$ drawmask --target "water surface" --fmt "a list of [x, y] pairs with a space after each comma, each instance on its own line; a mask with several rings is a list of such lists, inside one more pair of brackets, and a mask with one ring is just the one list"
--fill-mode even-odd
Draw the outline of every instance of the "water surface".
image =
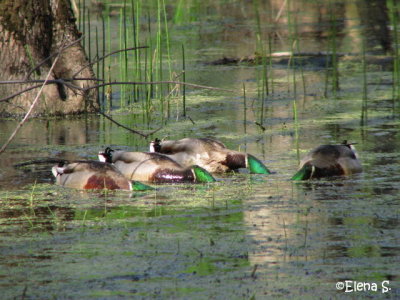
[[[234, 93], [187, 89], [187, 118], [182, 117], [181, 97], [173, 98], [169, 119], [155, 110], [151, 124], [146, 124], [139, 110], [114, 112], [115, 119], [127, 126], [145, 131], [164, 126], [156, 135], [147, 140], [134, 135], [98, 116], [88, 116], [30, 120], [0, 159], [0, 220], [1, 228], [0, 251], [0, 285], [4, 299], [24, 298], [33, 299], [53, 298], [90, 299], [276, 299], [355, 298], [399, 298], [399, 166], [400, 153], [398, 116], [393, 107], [390, 71], [370, 64], [368, 71], [368, 119], [361, 122], [363, 99], [362, 69], [359, 62], [340, 61], [340, 91], [326, 93], [326, 64], [314, 59], [289, 68], [287, 61], [277, 60], [272, 64], [273, 91], [261, 101], [257, 93], [263, 66], [250, 64], [216, 65], [209, 63], [224, 56], [237, 57], [254, 55], [255, 32], [254, 11], [233, 1], [207, 6], [210, 10], [208, 22], [175, 23], [171, 35], [173, 47], [179, 50], [183, 41], [187, 48], [187, 81], [234, 90]], [[150, 140], [155, 137], [176, 139], [186, 137], [214, 137], [233, 149], [249, 152], [259, 158], [275, 173], [271, 175], [229, 174], [218, 176], [218, 183], [206, 185], [159, 185], [155, 191], [142, 193], [77, 191], [55, 186], [48, 163], [15, 168], [16, 163], [45, 158], [94, 159], [105, 146], [134, 151], [146, 151]], [[319, 144], [339, 143], [345, 140], [355, 142], [364, 169], [363, 173], [348, 177], [294, 184], [289, 180], [296, 170], [299, 159]], [[328, 43], [325, 21], [317, 17], [327, 6], [307, 5], [297, 21], [301, 51], [325, 51]], [[337, 41], [341, 52], [354, 52], [356, 42], [365, 36], [354, 13], [355, 1], [336, 6], [341, 21]], [[336, 282], [346, 280], [378, 284], [380, 290], [345, 293], [336, 289]], [[291, 47], [287, 24], [283, 21], [275, 24], [274, 51], [288, 51]], [[16, 120], [0, 120], [0, 144], [4, 143], [16, 125]], [[369, 48], [382, 53], [386, 50], [370, 35]], [[389, 280], [390, 291], [382, 293], [381, 282]], [[277, 12], [279, 5], [272, 0], [270, 6]], [[298, 123], [294, 122], [294, 104], [298, 113]], [[243, 98], [243, 82], [246, 87], [246, 102]], [[219, 15], [228, 11], [230, 15], [222, 19]], [[179, 66], [178, 54], [173, 62]]]

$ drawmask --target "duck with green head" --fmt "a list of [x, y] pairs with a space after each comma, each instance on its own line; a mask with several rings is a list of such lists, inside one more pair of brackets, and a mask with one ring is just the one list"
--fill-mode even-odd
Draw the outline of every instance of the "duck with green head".
[[342, 144], [334, 145], [322, 145], [314, 149], [301, 161], [299, 169], [292, 178], [292, 180], [306, 180], [310, 179], [334, 176], [347, 175], [362, 172], [362, 168], [356, 151], [354, 145], [349, 143], [345, 140]]
[[162, 140], [156, 139], [150, 143], [150, 152], [155, 152], [164, 154], [184, 166], [188, 166], [194, 164], [198, 165], [212, 173], [222, 173], [230, 171], [235, 171], [241, 168], [246, 168], [250, 170], [250, 173], [257, 174], [271, 174], [268, 168], [258, 159], [252, 155], [228, 149], [224, 144], [216, 140], [208, 138], [186, 138], [179, 140]]
[[56, 183], [59, 185], [70, 188], [83, 189], [108, 189], [113, 190], [117, 189], [126, 190], [147, 190], [152, 188], [139, 182], [131, 182], [111, 164], [97, 161], [74, 161], [70, 162], [66, 161], [60, 161], [58, 164], [52, 167], [52, 172], [56, 179]]
[[126, 177], [131, 180], [144, 181], [158, 183], [175, 183], [182, 182], [201, 183], [214, 182], [215, 180], [213, 176], [204, 169], [196, 165], [193, 165], [189, 167], [184, 167], [167, 156], [158, 153], [136, 152], [115, 151], [108, 147], [104, 151], [99, 153], [99, 160], [102, 161], [111, 163]]

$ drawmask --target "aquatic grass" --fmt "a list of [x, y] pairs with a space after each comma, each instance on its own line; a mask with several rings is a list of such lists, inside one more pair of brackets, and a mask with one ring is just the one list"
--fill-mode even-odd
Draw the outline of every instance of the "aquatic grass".
[[286, 3], [287, 7], [286, 12], [287, 21], [288, 33], [288, 37], [290, 48], [291, 48], [290, 55], [288, 62], [287, 71], [287, 78], [288, 94], [290, 91], [290, 73], [292, 73], [293, 89], [294, 98], [296, 99], [296, 95], [297, 91], [296, 86], [296, 74], [295, 65], [294, 58], [295, 60], [294, 52], [294, 48], [295, 44], [297, 41], [297, 39], [295, 35], [296, 33], [297, 32], [293, 30], [294, 25], [292, 19], [292, 14], [291, 12], [292, 4], [291, 0], [288, 0]]
[[91, 21], [90, 17], [91, 13], [90, 13], [89, 9], [86, 10], [87, 14], [87, 25], [88, 29], [87, 30], [88, 48], [88, 60], [91, 61], [92, 61], [92, 53], [91, 49], [92, 45], [91, 30]]
[[[163, 0], [159, 0], [146, 3], [142, 1], [123, 0], [117, 9], [119, 13], [117, 18], [118, 30], [113, 34], [111, 30], [111, 11], [109, 3], [105, 3], [105, 8], [99, 18], [101, 30], [93, 24], [87, 8], [81, 22], [87, 26], [83, 29], [95, 32], [95, 38], [90, 37], [86, 34], [86, 38], [88, 50], [92, 57], [104, 56], [108, 47], [108, 53], [112, 53], [112, 44], [118, 43], [120, 49], [125, 49], [132, 45], [137, 48], [141, 42], [143, 29], [142, 24], [143, 6], [148, 9], [147, 20], [148, 26], [143, 38], [150, 49], [144, 53], [144, 62], [141, 53], [137, 51], [131, 56], [125, 51], [98, 61], [94, 71], [99, 79], [107, 79], [98, 87], [101, 106], [103, 111], [112, 112], [112, 94], [118, 94], [119, 102], [119, 109], [130, 111], [134, 109], [133, 102], [141, 102], [142, 123], [150, 127], [153, 112], [160, 113], [162, 123], [170, 118], [172, 95], [170, 88], [170, 83], [156, 84], [134, 84], [134, 82], [146, 82], [173, 81], [172, 63], [170, 37], [167, 15], [167, 3]], [[150, 11], [156, 12], [156, 18], [154, 24], [150, 17]], [[113, 77], [117, 77], [122, 84], [113, 83]], [[183, 97], [186, 98], [186, 86], [183, 85]], [[118, 86], [114, 91], [110, 88], [113, 84]], [[103, 43], [99, 42], [101, 34]], [[91, 50], [93, 43], [95, 52]], [[186, 115], [186, 106], [183, 113]], [[153, 24], [156, 29], [152, 30]], [[158, 100], [153, 103], [152, 99]], [[184, 82], [186, 80], [184, 73]], [[129, 82], [133, 84], [124, 84]], [[164, 79], [168, 76], [168, 80]]]
[[[122, 12], [123, 12], [122, 19], [122, 41], [123, 47], [122, 45], [121, 49], [127, 49], [128, 47], [128, 38], [127, 17], [127, 0], [124, 0]], [[123, 65], [123, 68], [121, 68], [123, 71], [123, 77], [122, 81], [127, 81], [128, 79], [128, 55], [127, 51], [124, 51], [120, 53], [123, 55], [122, 61]], [[125, 87], [127, 88], [124, 87], [125, 95], [125, 107], [129, 107], [130, 103], [130, 99], [131, 95], [129, 86]]]
[[[106, 86], [105, 90], [104, 94], [105, 93], [106, 102], [105, 111], [108, 113], [110, 113], [112, 108], [112, 94], [113, 92], [112, 85], [107, 85], [109, 86]], [[108, 66], [108, 82], [111, 82], [111, 68], [112, 67]]]
[[265, 53], [263, 53], [262, 58], [262, 78], [261, 82], [262, 88], [261, 99], [261, 104], [260, 125], [263, 126], [264, 120], [265, 102], [269, 95], [268, 78], [267, 59]]
[[[155, 80], [159, 81], [163, 81], [163, 66], [162, 43], [162, 11], [161, 4], [160, 0], [157, 0], [157, 23], [156, 42], [156, 46], [154, 50], [154, 55], [156, 58], [157, 63], [155, 65], [155, 71], [156, 75]], [[165, 99], [163, 95], [163, 86], [156, 86], [156, 97], [159, 98], [160, 102], [161, 123], [164, 123], [164, 101]]]
[[[102, 57], [104, 57], [106, 53], [106, 26], [105, 22], [104, 17], [105, 16], [101, 15], [101, 19], [102, 39]], [[102, 87], [101, 90], [101, 102], [103, 105], [103, 110], [104, 112], [105, 99], [106, 99], [105, 95], [105, 91], [106, 87]], [[105, 76], [105, 72], [106, 60], [103, 60], [101, 63], [101, 78], [106, 78]]]
[[[297, 88], [296, 73], [295, 60], [295, 56], [293, 52], [294, 44], [292, 44], [292, 50], [290, 53], [290, 55], [288, 63], [288, 68], [287, 70], [288, 74], [287, 78], [288, 92], [290, 92], [289, 87], [290, 89], [290, 82], [291, 81], [292, 82], [293, 92], [293, 97], [296, 101], [297, 97]], [[290, 81], [290, 74], [291, 72], [292, 76], [292, 79]], [[296, 43], [296, 40], [294, 40], [293, 43]]]
[[365, 126], [367, 122], [368, 116], [368, 102], [367, 104], [368, 98], [367, 76], [366, 55], [366, 42], [365, 38], [366, 37], [362, 38], [362, 68], [363, 88], [362, 106], [361, 109], [361, 126]]
[[300, 159], [299, 140], [299, 128], [298, 113], [296, 101], [297, 100], [293, 100], [293, 112], [294, 128], [295, 136], [296, 154], [297, 160], [299, 163]]
[[[123, 49], [124, 42], [123, 38], [124, 36], [123, 25], [123, 21], [124, 11], [121, 7], [120, 11], [119, 26], [119, 49]], [[124, 71], [124, 62], [123, 64], [124, 59], [124, 55], [121, 51], [121, 53], [119, 53], [119, 59], [118, 63], [119, 67], [119, 77], [121, 82], [125, 81], [125, 79], [124, 75], [126, 74]], [[125, 99], [126, 101], [125, 94], [125, 85], [121, 85], [123, 86], [120, 86], [120, 108], [124, 108], [126, 104]]]
[[247, 132], [247, 110], [246, 89], [244, 81], [243, 83], [243, 120], [244, 134], [248, 133]]
[[74, 17], [76, 17], [78, 22], [77, 23], [78, 31], [79, 29], [82, 33], [82, 19], [81, 12], [80, 12], [82, 7], [81, 2], [81, 0], [78, 0], [77, 7], [77, 11], [78, 15], [76, 16]]
[[[99, 37], [98, 28], [96, 25], [95, 30], [95, 40], [96, 52], [95, 56], [96, 58], [100, 57], [99, 52]], [[101, 64], [105, 62], [103, 61], [101, 61], [96, 64], [96, 76], [99, 77], [101, 76], [100, 67], [101, 69]], [[104, 89], [104, 87], [102, 87], [97, 89], [97, 94], [98, 100], [97, 98], [98, 103], [102, 103], [102, 101], [100, 101], [100, 89]], [[105, 77], [100, 77], [103, 78]]]
[[33, 215], [35, 216], [34, 206], [33, 203], [34, 199], [34, 195], [36, 188], [37, 181], [35, 180], [34, 184], [33, 184], [29, 199], [29, 206]]
[[80, 224], [81, 231], [81, 235], [85, 233], [86, 231], [86, 227], [87, 227], [86, 223], [87, 219], [86, 220], [88, 211], [89, 210], [85, 209], [83, 214], [83, 218], [82, 216]]
[[165, 0], [162, 0], [162, 9], [164, 26], [165, 40], [165, 45], [167, 56], [168, 71], [169, 79], [172, 80], [172, 73], [171, 60], [170, 45], [170, 41], [168, 24], [166, 8]]
[[[86, 0], [83, 0], [83, 1], [79, 3], [83, 5], [81, 6], [80, 7], [80, 15], [82, 16], [80, 24], [80, 31], [84, 33], [86, 33], [87, 32], [86, 27]], [[85, 49], [86, 49], [86, 38], [82, 40], [84, 50]]]
[[392, 82], [393, 80], [392, 90], [393, 108], [400, 107], [398, 101], [400, 101], [400, 58], [399, 37], [398, 32], [399, 26], [398, 28], [399, 16], [399, 8], [397, 2], [393, 0], [387, 1], [388, 5], [389, 12], [391, 24], [393, 28], [392, 33], [393, 42], [394, 48], [394, 56], [393, 65]]
[[[300, 75], [302, 83], [303, 95], [304, 99], [306, 96], [306, 83], [305, 76], [303, 68], [303, 62], [304, 61], [300, 60], [299, 67], [300, 71]], [[297, 53], [300, 53], [300, 48], [299, 44], [300, 44], [298, 37], [298, 36], [296, 33], [296, 41], [295, 46]], [[297, 25], [296, 28], [297, 29]], [[297, 32], [297, 30], [295, 31]]]
[[175, 10], [175, 15], [174, 13], [173, 21], [174, 23], [179, 25], [184, 23], [186, 20], [185, 16], [186, 17], [187, 15], [185, 14], [184, 5], [186, 2], [186, 0], [179, 0], [179, 1]]
[[[185, 55], [185, 48], [183, 44], [182, 45], [182, 82], [185, 83], [186, 81], [186, 72]], [[183, 85], [182, 90], [182, 97], [183, 113], [183, 117], [186, 117], [186, 87], [187, 86]]]
[[[140, 21], [142, 9], [141, 6], [141, 1], [137, 1], [131, 0], [131, 4], [132, 8], [131, 11], [132, 29], [133, 47], [140, 47]], [[134, 54], [134, 72], [132, 72], [133, 81], [140, 81], [144, 80], [142, 77], [142, 67], [141, 54], [138, 50]], [[136, 102], [141, 100], [140, 97], [142, 93], [145, 94], [146, 87], [134, 86], [134, 101]], [[142, 104], [146, 102], [142, 100]], [[145, 104], [141, 107], [145, 108]], [[144, 112], [144, 118], [146, 115]], [[145, 112], [145, 109], [142, 111]]]
[[272, 45], [272, 36], [271, 32], [268, 32], [268, 56], [270, 73], [269, 74], [270, 84], [271, 94], [274, 94], [274, 74], [273, 69], [272, 52], [273, 52]]
[[256, 59], [261, 59], [261, 69], [257, 73], [257, 92], [261, 107], [260, 110], [259, 123], [262, 128], [264, 121], [264, 111], [265, 101], [269, 93], [268, 71], [267, 56], [266, 52], [264, 48], [264, 42], [262, 38], [262, 33], [260, 12], [261, 7], [260, 0], [253, 0], [253, 3], [252, 3], [256, 20]]
[[329, 87], [328, 86], [331, 78], [331, 91], [333, 94], [333, 98], [337, 98], [337, 93], [339, 90], [339, 68], [337, 50], [337, 33], [338, 35], [337, 26], [337, 18], [335, 13], [336, 9], [334, 9], [333, 4], [329, 2], [330, 12], [329, 17], [328, 42], [328, 49], [327, 53], [330, 53], [330, 55], [327, 55], [326, 66], [326, 75], [325, 90], [324, 94], [327, 99], [328, 95], [328, 91]]

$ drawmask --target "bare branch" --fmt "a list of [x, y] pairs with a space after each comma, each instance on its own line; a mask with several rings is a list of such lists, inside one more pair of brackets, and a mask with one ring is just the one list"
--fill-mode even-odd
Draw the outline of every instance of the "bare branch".
[[164, 84], [173, 84], [190, 86], [195, 88], [199, 88], [211, 90], [216, 90], [221, 91], [230, 92], [234, 93], [236, 91], [232, 90], [226, 89], [207, 86], [189, 83], [185, 82], [177, 81], [159, 81], [139, 82], [131, 82], [127, 81], [129, 82], [111, 82], [103, 83], [98, 85], [90, 86], [84, 89], [86, 90], [84, 91], [88, 90], [105, 86], [112, 85], [120, 85], [124, 84], [129, 85], [143, 85]]
[[[32, 111], [38, 102], [38, 100], [39, 100], [43, 90], [50, 76], [52, 71], [56, 64], [60, 56], [58, 55], [55, 59], [48, 73], [45, 81], [42, 85], [41, 88], [36, 96], [36, 97], [32, 103], [28, 111], [25, 115], [24, 117], [19, 123], [7, 141], [3, 145], [0, 149], [0, 154], [5, 151], [5, 150], [10, 143], [14, 138], [20, 129], [28, 119]], [[60, 51], [59, 54], [61, 53]]]
[[0, 98], [0, 102], [3, 102], [8, 101], [17, 96], [34, 89], [41, 87], [43, 85], [37, 85], [30, 87], [23, 90], [19, 92], [13, 94], [9, 96], [5, 97], [1, 99]]
[[[44, 85], [55, 84], [61, 84], [66, 86], [74, 90], [86, 91], [86, 89], [80, 87], [72, 84], [69, 82], [73, 80], [67, 79], [68, 80], [60, 79], [56, 79], [52, 80], [38, 80], [20, 81], [22, 82], [14, 81], [10, 82], [12, 84], [23, 84], [36, 83], [38, 82], [43, 84], [41, 84], [29, 87], [23, 90], [13, 94], [4, 98], [0, 99], [0, 102], [8, 101], [9, 100], [24, 93], [29, 91], [40, 87], [44, 84]], [[4, 84], [9, 83], [7, 82], [0, 82], [0, 84]]]
[[121, 127], [135, 134], [137, 134], [145, 138], [147, 138], [151, 135], [163, 128], [161, 127], [148, 133], [144, 133], [130, 128], [116, 121], [112, 118], [99, 110], [97, 110], [97, 112], [113, 123], [120, 127]]
[[[48, 84], [53, 83], [58, 83], [57, 80], [66, 82], [79, 81], [104, 81], [103, 79], [95, 78], [77, 78], [69, 79], [59, 78], [61, 79], [48, 80], [47, 82]], [[34, 80], [18, 80], [4, 81], [0, 81], [0, 85], [5, 84], [25, 84], [38, 83], [42, 83], [46, 80], [36, 79]]]

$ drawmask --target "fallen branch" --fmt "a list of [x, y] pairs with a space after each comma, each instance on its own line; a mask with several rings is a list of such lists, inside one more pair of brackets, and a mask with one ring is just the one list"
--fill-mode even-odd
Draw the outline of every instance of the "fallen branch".
[[66, 86], [74, 90], [74, 89], [79, 90], [83, 92], [87, 90], [85, 89], [80, 87], [72, 84], [69, 82], [76, 80], [80, 80], [103, 81], [102, 79], [94, 78], [78, 78], [74, 79], [64, 79], [42, 80], [22, 80], [4, 81], [0, 81], [0, 85], [3, 84], [23, 84], [42, 83], [38, 85], [32, 86], [13, 94], [6, 97], [0, 99], [0, 102], [8, 101], [15, 97], [20, 95], [31, 90], [41, 87], [44, 82], [45, 85], [54, 84], [61, 84]]
[[[262, 63], [263, 59], [264, 58], [276, 60], [282, 59], [303, 58], [311, 58], [330, 57], [333, 55], [344, 59], [349, 58], [351, 59], [354, 58], [356, 59], [361, 57], [361, 53], [352, 53], [338, 52], [336, 53], [324, 51], [314, 52], [299, 52], [283, 51], [281, 52], [275, 52], [270, 54], [262, 55], [257, 54], [248, 56], [238, 57], [225, 57], [212, 61], [206, 64], [215, 65], [227, 65], [244, 63], [248, 63], [253, 64]], [[393, 59], [393, 56], [383, 55], [366, 55], [366, 61], [378, 59], [384, 60], [389, 59]]]
[[96, 85], [87, 87], [83, 90], [88, 90], [105, 86], [114, 85], [120, 85], [124, 84], [129, 85], [143, 85], [164, 84], [173, 84], [189, 86], [196, 88], [199, 88], [211, 90], [215, 90], [229, 92], [236, 92], [233, 90], [226, 89], [194, 84], [185, 82], [177, 81], [154, 81], [144, 82], [136, 81], [128, 82], [123, 81], [121, 82], [109, 82]]
[[18, 92], [11, 95], [3, 98], [1, 100], [0, 98], [0, 102], [7, 101], [11, 100], [11, 99], [24, 93], [37, 88], [41, 87], [43, 84], [39, 85], [38, 85], [30, 87]]
[[[60, 78], [62, 79], [58, 79], [48, 80], [47, 82], [48, 84], [55, 83], [69, 82], [82, 80], [83, 81], [104, 81], [103, 79], [95, 78], [80, 78], [66, 79]], [[25, 84], [38, 83], [42, 83], [46, 81], [41, 79], [36, 79], [34, 80], [16, 80], [4, 81], [0, 81], [0, 84]]]
[[113, 123], [120, 127], [125, 129], [135, 134], [137, 134], [145, 138], [147, 138], [151, 135], [159, 131], [159, 130], [163, 128], [161, 127], [148, 133], [144, 133], [130, 128], [116, 121], [112, 118], [99, 110], [97, 112]]

